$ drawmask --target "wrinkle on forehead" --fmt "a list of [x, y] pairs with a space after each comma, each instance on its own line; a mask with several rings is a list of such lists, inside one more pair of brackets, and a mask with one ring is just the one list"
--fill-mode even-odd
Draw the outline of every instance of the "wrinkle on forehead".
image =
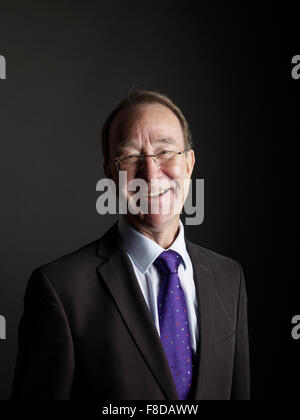
[[[132, 138], [124, 138], [118, 141], [118, 146], [122, 148], [123, 147], [132, 147], [136, 146], [136, 140]], [[158, 144], [167, 144], [172, 145], [176, 144], [176, 142], [173, 138], [169, 137], [163, 137], [155, 140], [155, 143]]]
[[142, 146], [145, 141], [165, 144], [171, 144], [179, 146], [184, 145], [184, 141], [182, 129], [179, 121], [177, 117], [170, 109], [163, 105], [159, 104], [145, 104], [141, 105], [136, 105], [122, 110], [115, 118], [112, 122], [109, 132], [110, 144], [110, 148], [112, 155], [118, 150], [125, 148]]

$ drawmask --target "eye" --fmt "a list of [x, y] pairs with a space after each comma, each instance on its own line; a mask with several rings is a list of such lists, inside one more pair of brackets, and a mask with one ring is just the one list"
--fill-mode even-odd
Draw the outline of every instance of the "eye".
[[168, 150], [164, 150], [160, 152], [159, 151], [158, 155], [163, 157], [167, 157], [171, 156], [173, 152]]
[[123, 161], [127, 161], [127, 162], [136, 160], [136, 159], [140, 157], [136, 155], [127, 155], [129, 156], [124, 156], [126, 157], [122, 158]]

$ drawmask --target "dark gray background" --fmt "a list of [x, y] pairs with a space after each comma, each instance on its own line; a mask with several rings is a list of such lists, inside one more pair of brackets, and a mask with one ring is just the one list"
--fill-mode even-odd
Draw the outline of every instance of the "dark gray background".
[[280, 49], [279, 28], [275, 25], [271, 6], [263, 10], [257, 2], [239, 5], [228, 2], [207, 5], [194, 1], [85, 1], [0, 1], [0, 53], [7, 59], [7, 81], [0, 80], [0, 151], [1, 233], [0, 313], [7, 317], [7, 341], [0, 341], [0, 400], [9, 398], [17, 345], [17, 327], [22, 311], [22, 300], [29, 275], [35, 267], [71, 251], [101, 236], [117, 217], [96, 215], [95, 205], [98, 194], [95, 190], [96, 183], [103, 175], [99, 133], [106, 115], [131, 87], [157, 89], [169, 95], [182, 109], [191, 125], [196, 155], [194, 178], [205, 178], [205, 222], [198, 227], [185, 227], [190, 240], [242, 262], [247, 280], [252, 371], [252, 395], [254, 399], [294, 398], [299, 394], [295, 352], [299, 345], [290, 339], [290, 318], [300, 311], [288, 301], [287, 292], [292, 289], [280, 275], [279, 267], [282, 251], [280, 244], [280, 150], [279, 137], [280, 78], [289, 79], [289, 59], [283, 73], [279, 73], [274, 54]]

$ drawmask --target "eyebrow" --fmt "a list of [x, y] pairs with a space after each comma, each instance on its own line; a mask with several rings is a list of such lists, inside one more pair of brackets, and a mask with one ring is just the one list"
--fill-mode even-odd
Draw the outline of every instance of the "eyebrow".
[[[131, 147], [135, 141], [134, 139], [128, 139], [124, 138], [119, 142], [119, 146], [124, 148], [127, 147]], [[168, 137], [164, 137], [157, 140], [156, 143], [161, 144], [175, 144], [175, 143], [174, 139]]]

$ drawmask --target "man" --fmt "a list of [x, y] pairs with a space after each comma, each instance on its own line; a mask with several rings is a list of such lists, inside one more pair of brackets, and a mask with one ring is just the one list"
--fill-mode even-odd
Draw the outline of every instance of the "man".
[[[129, 203], [135, 193], [128, 188], [131, 181], [141, 179], [147, 187], [140, 196], [146, 211], [128, 212], [98, 240], [66, 256], [36, 269], [31, 276], [26, 293], [24, 314], [20, 324], [18, 357], [12, 395], [12, 399], [113, 399], [117, 400], [144, 399], [160, 400], [217, 399], [249, 399], [249, 363], [245, 283], [241, 267], [238, 263], [190, 242], [185, 238], [180, 213], [187, 195], [186, 180], [190, 181], [195, 159], [188, 125], [180, 109], [166, 96], [153, 91], [134, 91], [108, 116], [102, 131], [102, 139], [105, 175], [117, 184], [119, 197], [124, 196]], [[119, 172], [126, 173], [128, 183], [125, 188], [119, 184]]]

